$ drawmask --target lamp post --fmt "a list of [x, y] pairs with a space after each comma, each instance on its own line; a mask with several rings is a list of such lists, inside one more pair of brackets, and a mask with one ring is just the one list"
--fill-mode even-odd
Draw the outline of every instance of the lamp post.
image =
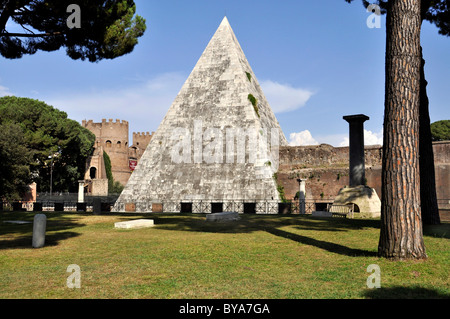
[[54, 158], [61, 154], [60, 153], [61, 149], [59, 148], [58, 147], [58, 151], [55, 153], [52, 152], [48, 157], [50, 160], [51, 158], [50, 171], [50, 196], [52, 196], [53, 191], [53, 170]]
[[50, 180], [50, 198], [52, 195], [52, 187], [53, 171], [53, 155], [50, 155], [49, 157], [51, 160], [50, 171], [51, 169]]

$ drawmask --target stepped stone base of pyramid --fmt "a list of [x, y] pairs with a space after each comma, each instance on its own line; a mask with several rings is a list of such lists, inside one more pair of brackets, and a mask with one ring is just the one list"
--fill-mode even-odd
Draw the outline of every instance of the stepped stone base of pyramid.
[[[219, 205], [221, 211], [231, 211], [240, 214], [248, 213], [255, 214], [279, 214], [279, 200], [259, 200], [255, 201], [247, 200], [243, 201], [237, 200], [203, 200], [201, 201], [193, 201], [189, 202], [185, 201], [176, 201], [140, 202], [132, 204], [130, 203], [127, 204], [121, 203], [116, 204], [111, 211], [115, 213], [183, 213], [206, 214], [212, 214], [217, 213], [218, 209], [217, 208]], [[248, 211], [248, 206], [251, 210], [251, 212]]]

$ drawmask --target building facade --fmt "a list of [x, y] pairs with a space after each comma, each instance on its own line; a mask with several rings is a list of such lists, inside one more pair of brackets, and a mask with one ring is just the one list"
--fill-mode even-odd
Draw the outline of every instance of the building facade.
[[92, 132], [96, 137], [93, 154], [87, 161], [85, 180], [90, 181], [101, 179], [107, 179], [106, 171], [103, 156], [103, 152], [107, 153], [111, 162], [111, 170], [114, 180], [119, 182], [125, 186], [138, 163], [147, 146], [151, 140], [152, 136], [149, 132], [143, 133], [133, 133], [133, 144], [129, 146], [129, 125], [128, 121], [102, 119], [100, 123], [96, 123], [92, 120], [87, 121], [85, 120], [82, 121], [82, 126]]

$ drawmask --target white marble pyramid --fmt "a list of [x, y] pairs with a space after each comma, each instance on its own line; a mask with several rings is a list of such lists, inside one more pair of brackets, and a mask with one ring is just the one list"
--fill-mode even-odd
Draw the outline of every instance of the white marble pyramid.
[[[287, 145], [287, 141], [273, 112], [247, 60], [227, 19], [224, 19], [176, 98], [152, 139], [125, 188], [112, 210], [118, 212], [129, 211], [128, 207], [135, 207], [137, 212], [151, 212], [156, 203], [163, 204], [163, 212], [179, 212], [181, 202], [194, 204], [193, 212], [209, 212], [212, 203], [223, 203], [224, 209], [229, 208], [242, 213], [242, 208], [230, 207], [229, 203], [256, 203], [258, 208], [268, 201], [279, 201], [279, 195], [273, 175], [277, 171], [278, 147]], [[258, 213], [268, 212], [267, 207], [258, 209]]]

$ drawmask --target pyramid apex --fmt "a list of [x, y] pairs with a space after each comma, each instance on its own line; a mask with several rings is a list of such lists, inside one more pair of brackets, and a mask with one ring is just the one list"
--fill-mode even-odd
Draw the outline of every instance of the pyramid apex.
[[219, 27], [219, 28], [223, 27], [227, 27], [231, 29], [231, 26], [227, 17], [228, 16], [225, 16], [222, 21]]

